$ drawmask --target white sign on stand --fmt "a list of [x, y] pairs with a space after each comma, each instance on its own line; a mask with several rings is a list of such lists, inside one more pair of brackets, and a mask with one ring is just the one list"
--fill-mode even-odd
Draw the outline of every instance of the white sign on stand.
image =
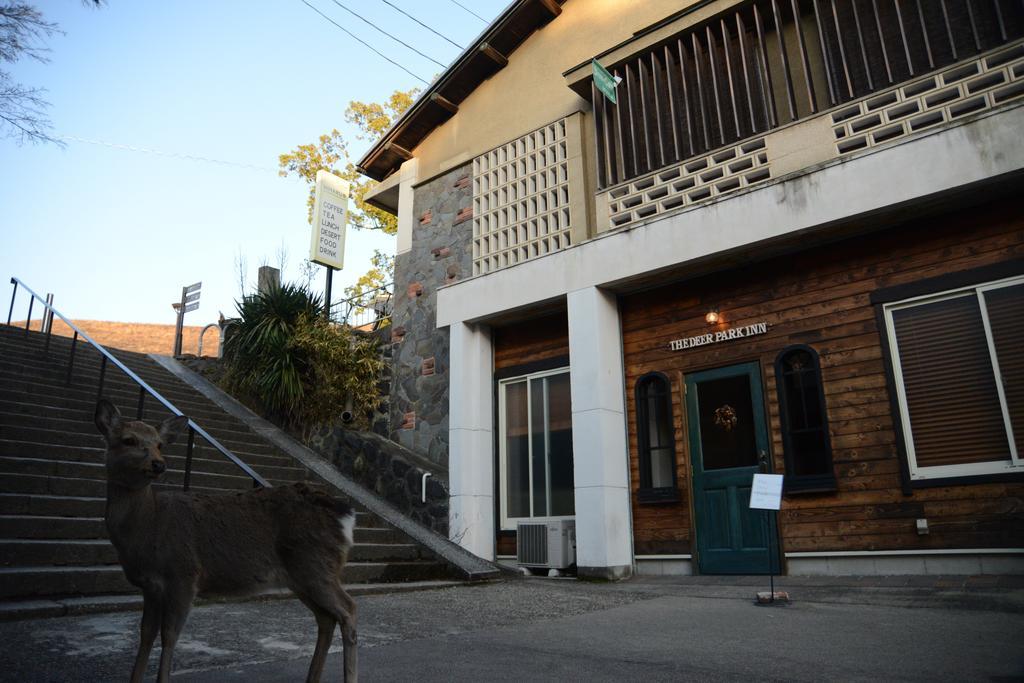
[[333, 269], [343, 268], [347, 205], [350, 187], [348, 182], [328, 172], [319, 170], [316, 177], [310, 260]]
[[750, 499], [750, 509], [780, 510], [783, 484], [784, 475], [754, 473]]

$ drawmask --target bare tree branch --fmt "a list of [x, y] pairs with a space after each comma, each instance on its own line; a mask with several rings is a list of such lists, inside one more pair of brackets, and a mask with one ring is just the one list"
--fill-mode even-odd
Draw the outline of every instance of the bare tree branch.
[[[55, 35], [64, 35], [57, 24], [46, 20], [41, 12], [30, 4], [13, 0], [0, 0], [0, 63], [13, 63], [26, 58], [43, 63], [49, 62], [47, 40]], [[63, 146], [63, 142], [49, 133], [53, 125], [44, 113], [49, 103], [41, 96], [45, 91], [39, 88], [29, 88], [13, 82], [8, 72], [0, 69], [0, 137], [16, 139], [18, 144], [48, 142]], [[84, 5], [100, 8], [105, 0], [83, 0]]]

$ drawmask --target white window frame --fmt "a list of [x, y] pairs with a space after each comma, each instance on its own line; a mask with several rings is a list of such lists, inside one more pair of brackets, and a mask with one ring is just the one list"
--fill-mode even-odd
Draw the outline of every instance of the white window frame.
[[[516, 531], [518, 521], [533, 522], [561, 520], [574, 520], [576, 516], [509, 517], [507, 507], [507, 477], [506, 386], [514, 383], [533, 380], [551, 376], [569, 373], [569, 367], [565, 366], [560, 368], [502, 379], [498, 382], [499, 460], [499, 471], [498, 475], [499, 489], [500, 529]], [[533, 438], [527, 438], [528, 450], [527, 458], [530, 487], [529, 510], [533, 512]], [[532, 396], [527, 385], [527, 411], [528, 425], [532, 418]], [[550, 488], [550, 476], [547, 481]]]
[[[911, 298], [883, 305], [883, 310], [899, 408], [911, 480], [919, 481], [933, 479], [1008, 473], [1024, 470], [1024, 462], [1017, 451], [1007, 403], [984, 296], [984, 292], [1024, 284], [1024, 276], [1017, 276], [981, 284], [968, 286]], [[1011, 458], [1005, 461], [936, 466], [921, 466], [917, 464], [913, 434], [908, 410], [894, 322], [892, 315], [894, 311], [949, 299], [976, 296], [980, 309], [985, 337], [987, 344]]]

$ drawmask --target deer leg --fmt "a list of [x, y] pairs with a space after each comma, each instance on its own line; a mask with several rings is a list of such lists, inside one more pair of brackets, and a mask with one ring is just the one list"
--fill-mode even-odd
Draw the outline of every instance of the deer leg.
[[306, 679], [307, 683], [319, 683], [326, 661], [330, 646], [337, 623], [334, 617], [315, 603], [304, 598], [300, 598], [313, 613], [318, 627], [318, 633], [316, 646]]
[[161, 653], [158, 677], [158, 683], [169, 683], [174, 648], [190, 611], [195, 594], [194, 587], [187, 587], [169, 588], [164, 600], [161, 616]]
[[356, 683], [358, 675], [358, 663], [356, 617], [357, 609], [355, 602], [351, 597], [339, 584], [336, 588], [338, 598], [344, 608], [343, 612], [348, 617], [339, 619], [344, 645], [343, 655], [344, 663], [344, 683]]
[[358, 677], [357, 633], [356, 628], [356, 605], [353, 599], [344, 591], [339, 583], [328, 583], [317, 586], [315, 590], [307, 594], [310, 602], [314, 603], [319, 610], [327, 613], [340, 625], [344, 644], [343, 656], [344, 668], [344, 683], [357, 683]]
[[131, 683], [142, 683], [151, 650], [160, 625], [160, 606], [156, 597], [150, 594], [144, 594], [144, 606], [140, 631], [140, 643], [131, 676]]

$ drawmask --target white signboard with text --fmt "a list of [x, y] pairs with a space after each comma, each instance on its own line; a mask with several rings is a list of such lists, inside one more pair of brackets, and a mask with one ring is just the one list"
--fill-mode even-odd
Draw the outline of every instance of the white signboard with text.
[[768, 330], [768, 323], [763, 321], [747, 325], [721, 330], [714, 332], [670, 341], [669, 346], [671, 351], [677, 351], [748, 337], [766, 334]]
[[333, 174], [321, 170], [317, 172], [314, 205], [310, 255], [310, 261], [335, 269], [342, 269], [344, 260], [345, 229], [347, 218], [347, 205], [349, 193], [349, 183]]
[[754, 473], [749, 508], [757, 509], [779, 510], [781, 506], [781, 501], [783, 485], [783, 474], [768, 474]]

